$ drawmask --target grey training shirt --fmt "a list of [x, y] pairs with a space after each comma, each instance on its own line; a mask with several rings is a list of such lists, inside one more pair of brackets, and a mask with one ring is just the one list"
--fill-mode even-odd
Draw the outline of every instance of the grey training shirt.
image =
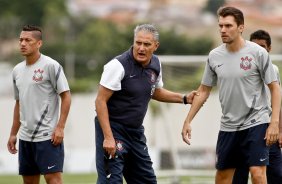
[[219, 85], [219, 98], [222, 109], [221, 125], [220, 127], [221, 131], [236, 131], [246, 129], [264, 123], [269, 123], [270, 119], [269, 117], [271, 109], [269, 105], [265, 85], [278, 80], [272, 66], [272, 63], [266, 50], [254, 43], [246, 40], [244, 47], [237, 52], [233, 53], [229, 52], [226, 48], [226, 44], [223, 44], [210, 52], [206, 65], [204, 75], [202, 81], [202, 85], [211, 86]]
[[50, 139], [59, 117], [59, 94], [70, 89], [62, 68], [58, 62], [42, 54], [41, 55], [37, 62], [32, 65], [26, 65], [26, 61], [21, 62], [15, 66], [12, 73], [14, 85], [14, 95], [16, 100], [19, 100], [20, 108], [20, 120], [21, 126], [19, 132], [19, 138], [22, 140], [36, 142]]

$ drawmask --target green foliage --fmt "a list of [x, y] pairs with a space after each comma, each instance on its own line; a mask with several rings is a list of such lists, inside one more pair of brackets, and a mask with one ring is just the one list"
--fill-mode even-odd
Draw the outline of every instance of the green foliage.
[[90, 80], [86, 78], [82, 79], [76, 79], [72, 81], [72, 80], [69, 81], [69, 85], [71, 90], [71, 93], [86, 92], [91, 92], [95, 89], [96, 91], [96, 87], [98, 83], [98, 81], [94, 80]]
[[[177, 91], [181, 91], [185, 92], [197, 89], [201, 81], [203, 72], [204, 70], [204, 65], [198, 65], [196, 66], [184, 66], [178, 67], [174, 66], [166, 67], [168, 66], [163, 66], [163, 79], [165, 82], [165, 87], [170, 90]], [[167, 75], [167, 73], [170, 73], [174, 75]]]
[[[0, 39], [12, 38], [16, 36], [23, 25], [28, 24], [37, 25], [42, 27], [44, 18], [54, 15], [50, 9], [59, 9], [61, 14], [66, 14], [65, 0], [54, 0], [50, 1], [42, 0], [29, 0], [25, 1], [13, 0], [0, 0], [0, 21], [1, 25], [0, 32]], [[56, 20], [53, 24], [56, 24]]]
[[218, 8], [224, 5], [225, 4], [225, 0], [208, 0], [207, 3], [206, 8], [205, 6], [204, 10], [209, 12], [215, 15], [217, 14], [217, 12]]
[[212, 47], [213, 43], [212, 39], [210, 38], [202, 37], [204, 38], [190, 38], [186, 35], [182, 34], [177, 34], [172, 28], [171, 30], [165, 31], [160, 30], [160, 46], [157, 51], [156, 53], [162, 55], [190, 55], [188, 54], [196, 55], [207, 54]]
[[[113, 58], [129, 49], [133, 42], [134, 35], [133, 31], [136, 24], [120, 26], [109, 21], [97, 19], [85, 14], [75, 16], [71, 16], [67, 11], [66, 4], [66, 0], [54, 0], [50, 1], [42, 0], [30, 0], [26, 1], [10, 0], [0, 0], [0, 22], [2, 26], [0, 28], [0, 40], [4, 39], [18, 38], [21, 26], [28, 23], [38, 25], [43, 28], [43, 45], [41, 52], [55, 59], [65, 68], [73, 63], [74, 73], [74, 80], [70, 82], [74, 92], [79, 91], [81, 92], [95, 89], [91, 84], [96, 84], [100, 78], [104, 65]], [[160, 35], [160, 46], [156, 53], [160, 55], [172, 55], [207, 54], [212, 47], [212, 41], [208, 38], [191, 38], [186, 35], [177, 33], [175, 29], [165, 30], [159, 27]], [[17, 49], [16, 54], [13, 53], [5, 57], [5, 59], [19, 62], [21, 59]], [[67, 76], [72, 75], [67, 71], [71, 70], [65, 70]]]

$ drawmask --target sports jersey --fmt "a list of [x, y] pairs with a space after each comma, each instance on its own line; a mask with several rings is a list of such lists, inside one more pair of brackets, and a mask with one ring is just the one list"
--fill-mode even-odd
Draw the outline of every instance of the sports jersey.
[[[279, 84], [280, 86], [281, 84], [279, 70], [277, 66], [273, 64], [273, 66], [277, 79], [277, 80]], [[271, 105], [271, 94], [269, 89], [266, 85], [267, 93], [267, 94], [269, 101], [270, 107]]]
[[226, 48], [226, 44], [223, 44], [210, 52], [206, 65], [204, 75], [202, 81], [202, 85], [211, 86], [219, 85], [219, 98], [222, 109], [221, 125], [220, 127], [221, 131], [234, 131], [243, 130], [264, 123], [269, 123], [270, 119], [269, 116], [271, 109], [268, 103], [268, 99], [265, 85], [277, 80], [276, 75], [272, 66], [272, 63], [266, 50], [254, 43], [246, 40], [244, 47], [237, 52], [229, 52]]
[[130, 127], [137, 128], [141, 126], [145, 115], [147, 110], [148, 104], [154, 92], [155, 88], [159, 88], [163, 86], [161, 71], [161, 65], [159, 60], [154, 54], [152, 57], [150, 62], [147, 66], [143, 67], [133, 58], [132, 49], [131, 47], [130, 49], [121, 55], [113, 59], [104, 66], [104, 70], [100, 82], [101, 85], [109, 89], [114, 91], [113, 95], [110, 98], [107, 103], [110, 121], [117, 122]]
[[50, 139], [53, 131], [58, 121], [59, 115], [59, 94], [69, 90], [68, 82], [64, 74], [63, 69], [58, 62], [47, 56], [41, 54], [40, 58], [32, 65], [27, 65], [25, 60], [15, 66], [12, 73], [14, 88], [14, 99], [19, 100], [20, 114], [20, 122], [21, 124], [19, 132], [19, 137], [21, 140], [35, 142], [44, 141]]

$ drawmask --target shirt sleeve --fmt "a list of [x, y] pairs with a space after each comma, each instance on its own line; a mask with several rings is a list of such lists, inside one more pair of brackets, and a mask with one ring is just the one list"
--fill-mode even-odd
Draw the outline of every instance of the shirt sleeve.
[[279, 70], [277, 66], [273, 64], [273, 67], [275, 71], [277, 78], [277, 82], [278, 80], [279, 85], [281, 85], [280, 74], [279, 75]]
[[104, 64], [104, 69], [101, 77], [100, 84], [101, 85], [111, 90], [116, 91], [121, 90], [121, 81], [123, 78], [125, 73], [124, 68], [120, 62], [116, 59], [113, 59], [105, 65]]
[[68, 82], [64, 73], [63, 68], [59, 63], [53, 63], [49, 68], [50, 75], [50, 79], [53, 86], [57, 93], [59, 94], [65, 91], [69, 91], [70, 89], [68, 83]]
[[161, 61], [160, 63], [160, 72], [156, 82], [156, 88], [162, 88], [164, 84], [163, 85], [162, 74], [162, 70]]
[[258, 64], [260, 72], [261, 77], [266, 84], [269, 84], [274, 81], [278, 81], [276, 74], [275, 70], [274, 72], [274, 67], [271, 66], [273, 66], [270, 58], [266, 50], [264, 49], [260, 51], [258, 59]]
[[210, 58], [209, 58], [206, 63], [204, 72], [203, 77], [201, 82], [203, 85], [210, 86], [216, 86], [217, 82], [217, 77], [216, 73], [212, 68], [210, 64]]
[[19, 91], [16, 84], [16, 76], [15, 78], [16, 74], [15, 68], [12, 73], [13, 86], [14, 94], [14, 98], [15, 100], [19, 100]]

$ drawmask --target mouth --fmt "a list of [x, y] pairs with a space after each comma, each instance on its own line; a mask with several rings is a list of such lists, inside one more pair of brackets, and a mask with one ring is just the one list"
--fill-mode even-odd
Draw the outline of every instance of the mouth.
[[21, 53], [22, 52], [25, 52], [26, 50], [26, 48], [20, 48]]
[[228, 36], [226, 35], [221, 35], [221, 38], [228, 38]]

